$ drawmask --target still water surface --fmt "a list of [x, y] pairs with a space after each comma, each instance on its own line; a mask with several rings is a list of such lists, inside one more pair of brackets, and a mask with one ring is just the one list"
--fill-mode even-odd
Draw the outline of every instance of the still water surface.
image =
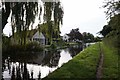
[[29, 74], [30, 79], [33, 75], [33, 78], [39, 78], [37, 77], [43, 78], [47, 76], [47, 75], [63, 65], [63, 64], [68, 62], [70, 60], [81, 51], [82, 51], [82, 46], [74, 46], [64, 49], [52, 51], [45, 51], [37, 53], [33, 53], [19, 54], [11, 54], [13, 53], [9, 54], [3, 55], [2, 66], [3, 74], [3, 78], [11, 78], [12, 75], [15, 74], [15, 76], [20, 74], [21, 77], [24, 77], [23, 74]]

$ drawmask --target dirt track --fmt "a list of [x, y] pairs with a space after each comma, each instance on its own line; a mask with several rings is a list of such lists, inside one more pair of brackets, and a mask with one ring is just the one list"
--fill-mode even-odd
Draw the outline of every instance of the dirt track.
[[103, 62], [104, 58], [103, 51], [99, 42], [100, 54], [99, 61], [97, 67], [96, 76], [97, 80], [100, 80], [102, 77], [102, 67], [103, 69], [102, 65], [103, 67]]

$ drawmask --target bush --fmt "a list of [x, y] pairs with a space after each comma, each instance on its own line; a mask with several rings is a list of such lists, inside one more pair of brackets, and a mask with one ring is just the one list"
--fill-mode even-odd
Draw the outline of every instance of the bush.
[[31, 43], [26, 44], [26, 51], [41, 51], [42, 49], [42, 48], [39, 44], [35, 42], [31, 42]]
[[3, 54], [5, 52], [6, 53], [13, 52], [11, 53], [24, 52], [33, 52], [31, 51], [36, 52], [44, 50], [43, 49], [39, 44], [35, 43], [31, 42], [33, 43], [29, 43], [25, 45], [16, 44], [7, 46], [3, 46], [2, 50], [3, 48]]
[[52, 48], [50, 49], [53, 49], [57, 48], [57, 45], [54, 43], [53, 44], [52, 43], [50, 47]]

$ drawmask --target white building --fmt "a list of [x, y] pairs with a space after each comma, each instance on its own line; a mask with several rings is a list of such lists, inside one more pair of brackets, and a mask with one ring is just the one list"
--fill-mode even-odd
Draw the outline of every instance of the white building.
[[41, 32], [37, 31], [33, 36], [32, 39], [33, 43], [34, 41], [39, 43], [40, 44], [45, 45], [45, 37]]
[[63, 40], [67, 42], [68, 42], [70, 37], [66, 34], [63, 36]]

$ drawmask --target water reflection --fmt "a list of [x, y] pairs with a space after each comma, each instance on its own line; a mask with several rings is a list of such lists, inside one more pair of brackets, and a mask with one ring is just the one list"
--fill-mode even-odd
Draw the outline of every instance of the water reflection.
[[30, 53], [12, 54], [13, 53], [6, 54], [4, 53], [2, 58], [3, 60], [2, 59], [2, 64], [3, 78], [11, 78], [11, 80], [32, 80], [36, 78], [39, 80], [42, 78], [43, 78], [53, 71], [59, 67], [61, 67], [63, 63], [65, 63], [72, 59], [72, 57], [73, 57], [79, 53], [82, 49], [82, 46], [74, 46], [64, 49], [52, 51], [45, 51], [37, 53]]

